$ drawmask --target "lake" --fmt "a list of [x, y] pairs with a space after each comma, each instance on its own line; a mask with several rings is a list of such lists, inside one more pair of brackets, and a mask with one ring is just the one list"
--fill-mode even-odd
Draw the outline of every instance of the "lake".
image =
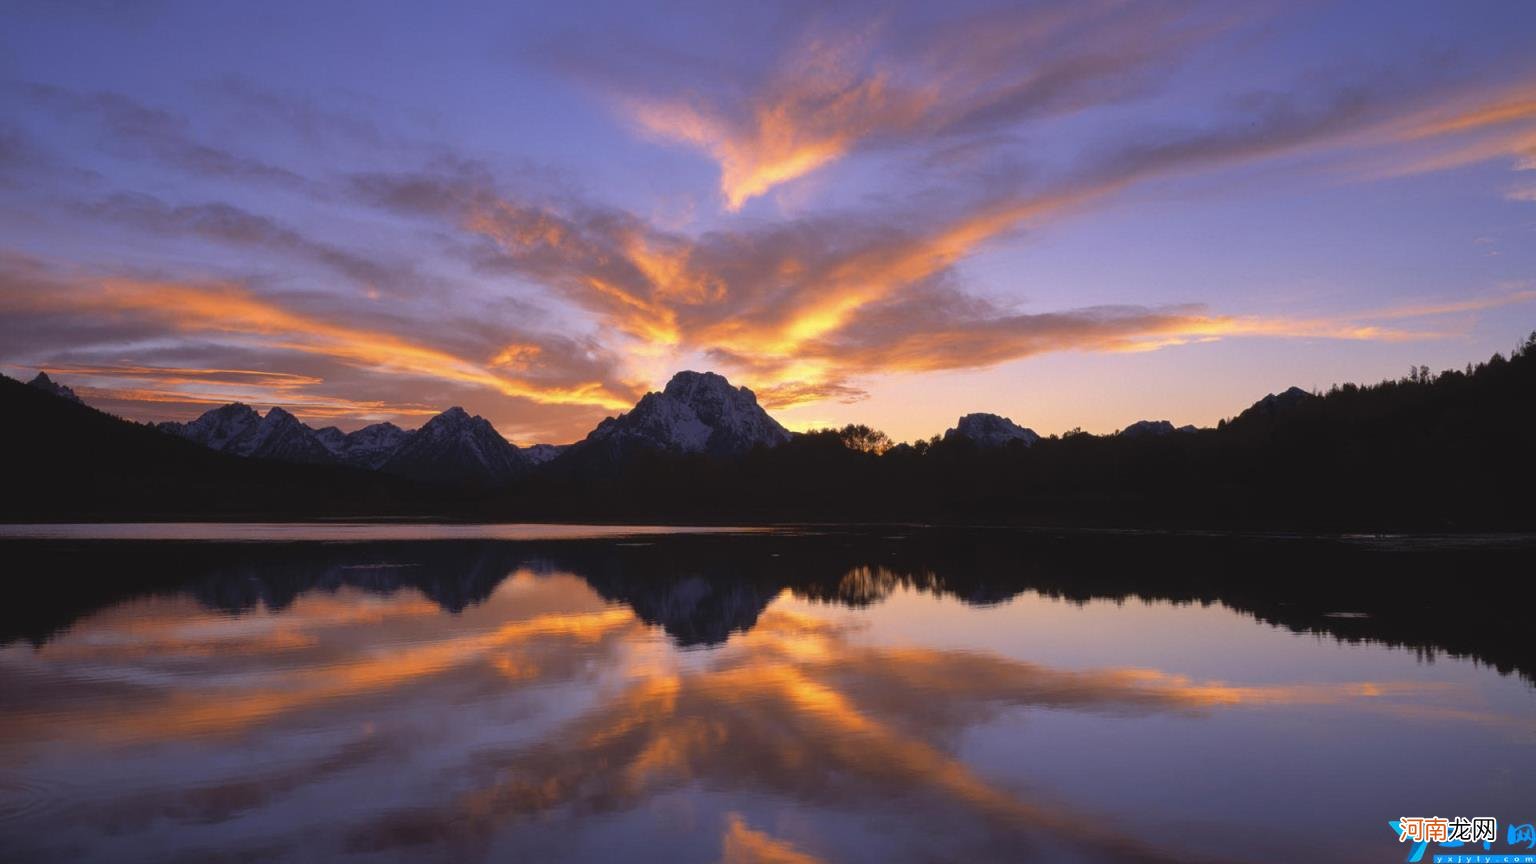
[[776, 862], [849, 861], [1404, 861], [1411, 853], [1386, 823], [1402, 816], [1497, 817], [1501, 853], [1507, 826], [1536, 821], [1536, 672], [1527, 620], [1536, 544], [1528, 537], [1306, 537], [885, 527], [762, 530], [332, 524], [0, 527], [8, 596], [0, 617], [0, 861], [575, 861]]

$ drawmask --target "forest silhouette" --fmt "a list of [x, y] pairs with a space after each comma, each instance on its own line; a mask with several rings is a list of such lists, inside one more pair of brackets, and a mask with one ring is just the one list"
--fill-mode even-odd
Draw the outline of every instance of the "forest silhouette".
[[1536, 340], [1535, 333], [1509, 355], [1437, 374], [1416, 366], [1403, 378], [1370, 385], [1341, 384], [1319, 395], [1293, 390], [1263, 400], [1215, 428], [1154, 435], [1096, 435], [1078, 432], [990, 448], [957, 436], [896, 445], [881, 431], [858, 425], [797, 435], [788, 443], [729, 458], [641, 451], [612, 458], [561, 458], [496, 490], [436, 486], [342, 466], [307, 466], [230, 457], [4, 378], [0, 392], [8, 421], [0, 431], [0, 448], [13, 489], [0, 506], [0, 518], [12, 521], [80, 519], [423, 517], [440, 519], [678, 523], [903, 522], [1325, 530], [1524, 530], [1536, 523], [1532, 492], [1536, 487]]
[[496, 504], [523, 518], [555, 517], [775, 521], [914, 521], [1101, 525], [1453, 530], [1531, 528], [1536, 474], [1536, 339], [1536, 332], [1506, 358], [1497, 354], [1485, 363], [1436, 374], [1417, 366], [1401, 379], [1370, 385], [1343, 384], [1317, 395], [1293, 391], [1266, 399], [1213, 429], [1140, 436], [1069, 434], [987, 448], [958, 436], [893, 446], [886, 434], [860, 425], [799, 435], [787, 444], [730, 460], [648, 453], [622, 463], [557, 463], [505, 495]]

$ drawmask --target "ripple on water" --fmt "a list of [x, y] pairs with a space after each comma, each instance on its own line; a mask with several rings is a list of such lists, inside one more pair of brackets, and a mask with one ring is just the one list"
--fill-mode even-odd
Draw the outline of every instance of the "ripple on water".
[[70, 799], [70, 790], [63, 785], [54, 783], [46, 784], [34, 780], [0, 776], [0, 825], [35, 819], [62, 809]]

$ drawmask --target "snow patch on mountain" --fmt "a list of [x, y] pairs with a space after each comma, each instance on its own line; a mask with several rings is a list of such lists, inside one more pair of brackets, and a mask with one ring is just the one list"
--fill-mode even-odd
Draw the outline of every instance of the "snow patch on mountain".
[[254, 409], [242, 403], [232, 403], [209, 411], [189, 423], [166, 422], [157, 425], [159, 429], [193, 441], [214, 450], [240, 456], [312, 464], [321, 464], [335, 461], [334, 456], [313, 430], [284, 409], [273, 406], [264, 417]]
[[240, 455], [310, 464], [322, 464], [335, 461], [333, 454], [318, 440], [313, 429], [304, 424], [289, 412], [279, 407], [272, 407], [257, 426], [253, 434], [245, 445], [245, 452]]
[[614, 453], [634, 448], [660, 450], [678, 453], [705, 453], [718, 456], [737, 456], [759, 446], [776, 446], [790, 440], [790, 433], [762, 409], [749, 388], [732, 386], [725, 378], [715, 373], [684, 371], [676, 374], [661, 392], [647, 393], [630, 412], [602, 421], [583, 443], [588, 447], [601, 446]]
[[531, 464], [519, 449], [509, 442], [484, 418], [470, 415], [461, 407], [453, 407], [433, 418], [414, 432], [408, 433], [398, 447], [380, 466], [382, 470], [427, 482], [490, 486], [502, 485], [526, 471]]
[[373, 469], [380, 467], [399, 447], [410, 433], [388, 421], [363, 427], [350, 433], [344, 433], [336, 427], [326, 427], [315, 431], [315, 436], [332, 454], [337, 460], [352, 466]]
[[249, 406], [242, 403], [232, 403], [208, 411], [188, 423], [164, 422], [157, 425], [159, 429], [188, 439], [214, 450], [247, 456], [248, 448], [244, 445], [254, 434], [262, 419], [260, 414]]
[[1037, 442], [1040, 436], [1032, 430], [1018, 425], [1008, 418], [988, 413], [973, 413], [961, 417], [957, 422], [957, 426], [946, 431], [944, 441], [967, 440], [981, 447], [1001, 447], [1015, 441], [1021, 442], [1024, 446], [1030, 446]]
[[536, 444], [520, 449], [524, 456], [531, 464], [540, 465], [551, 461], [568, 450], [569, 445]]

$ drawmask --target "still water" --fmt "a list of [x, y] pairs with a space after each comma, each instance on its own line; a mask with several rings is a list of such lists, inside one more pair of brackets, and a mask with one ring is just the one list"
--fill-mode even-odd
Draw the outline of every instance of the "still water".
[[1402, 815], [1493, 816], [1505, 825], [1536, 821], [1536, 703], [1528, 631], [1508, 606], [1447, 603], [1442, 573], [1470, 592], [1536, 560], [1523, 538], [1427, 546], [1384, 539], [1229, 538], [904, 529], [694, 533], [627, 530], [406, 529], [365, 535], [331, 529], [204, 528], [194, 537], [176, 527], [99, 535], [87, 530], [1, 541], [9, 597], [0, 632], [0, 861], [573, 861], [780, 862], [843, 861], [1404, 861], [1408, 852], [1386, 825]]

